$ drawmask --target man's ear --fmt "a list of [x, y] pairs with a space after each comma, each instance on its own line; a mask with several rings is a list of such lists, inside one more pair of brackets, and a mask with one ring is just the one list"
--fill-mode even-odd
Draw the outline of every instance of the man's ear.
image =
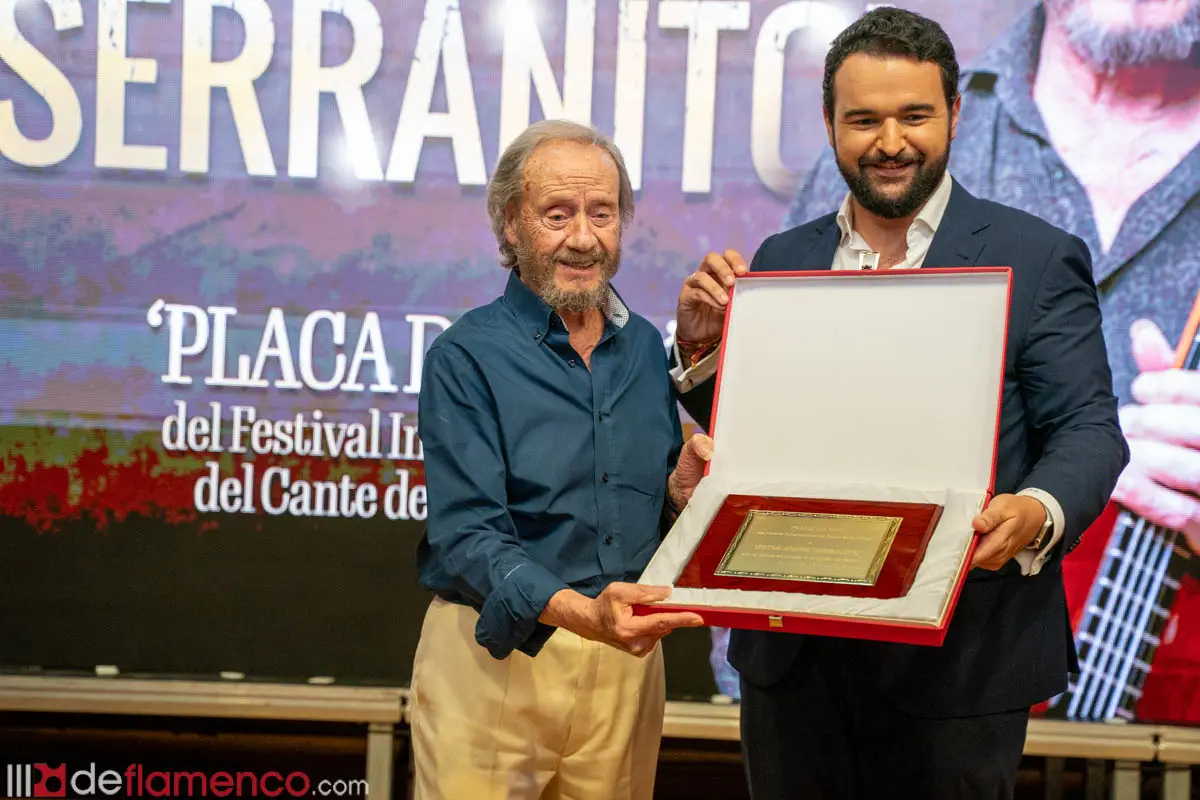
[[950, 121], [950, 137], [953, 141], [956, 135], [961, 106], [962, 98], [961, 94], [958, 94], [951, 108]]
[[515, 222], [515, 217], [518, 211], [514, 204], [510, 204], [505, 213], [504, 231], [506, 240], [510, 246], [516, 246], [518, 243], [517, 229]]
[[827, 134], [827, 139], [831, 147], [836, 151], [835, 139], [834, 138], [833, 123], [828, 109], [823, 112], [823, 118]]

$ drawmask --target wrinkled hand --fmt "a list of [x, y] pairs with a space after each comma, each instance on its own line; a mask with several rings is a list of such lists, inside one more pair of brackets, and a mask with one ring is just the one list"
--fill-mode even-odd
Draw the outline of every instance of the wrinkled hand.
[[1047, 518], [1045, 507], [1037, 500], [1029, 496], [1009, 494], [995, 495], [984, 511], [974, 517], [972, 527], [981, 536], [974, 552], [971, 567], [997, 571], [1032, 541]]
[[696, 342], [708, 342], [717, 340], [722, 334], [725, 314], [729, 299], [728, 290], [734, 283], [735, 277], [746, 274], [748, 267], [740, 254], [732, 250], [726, 250], [722, 255], [710, 251], [697, 270], [686, 278], [679, 297], [676, 318], [677, 323], [676, 338]]
[[703, 475], [706, 463], [711, 460], [713, 452], [713, 440], [704, 434], [695, 434], [683, 445], [676, 467], [668, 478], [667, 488], [674, 505], [681, 510], [686, 506]]
[[1174, 369], [1174, 352], [1159, 328], [1150, 321], [1140, 320], [1131, 327], [1132, 351], [1140, 374], [1132, 383], [1132, 394], [1138, 404], [1120, 409], [1120, 421], [1130, 449], [1130, 462], [1120, 476], [1112, 498], [1121, 505], [1157, 525], [1184, 532], [1194, 551], [1200, 552], [1200, 431], [1200, 371]]
[[557, 592], [550, 600], [541, 618], [543, 622], [572, 631], [583, 638], [601, 642], [638, 657], [643, 657], [651, 652], [658, 641], [676, 628], [703, 626], [703, 620], [699, 615], [689, 612], [669, 612], [638, 616], [634, 615], [632, 606], [665, 600], [670, 594], [670, 588], [617, 582], [608, 585], [597, 598], [591, 599], [569, 589]]

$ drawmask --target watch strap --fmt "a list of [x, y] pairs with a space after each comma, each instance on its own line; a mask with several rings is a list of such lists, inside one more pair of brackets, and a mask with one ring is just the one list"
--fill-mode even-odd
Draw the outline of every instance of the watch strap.
[[1045, 515], [1045, 520], [1032, 541], [1027, 546], [1027, 548], [1035, 551], [1040, 550], [1050, 541], [1053, 524], [1053, 519], [1047, 506], [1039, 500], [1037, 501], [1042, 505]]

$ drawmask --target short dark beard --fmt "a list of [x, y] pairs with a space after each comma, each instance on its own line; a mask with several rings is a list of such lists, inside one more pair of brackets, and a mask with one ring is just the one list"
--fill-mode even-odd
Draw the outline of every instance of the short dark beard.
[[1077, 0], [1050, 0], [1051, 7], [1061, 19], [1070, 45], [1077, 55], [1095, 69], [1104, 72], [1110, 72], [1117, 68], [1155, 63], [1188, 60], [1200, 39], [1200, 0], [1193, 0], [1184, 18], [1177, 24], [1164, 28], [1131, 27], [1113, 30], [1098, 23], [1087, 9], [1080, 6]]
[[[544, 255], [534, 250], [523, 228], [518, 231], [518, 240], [514, 247], [518, 270], [522, 279], [546, 304], [559, 313], [582, 313], [595, 308], [604, 308], [610, 289], [609, 282], [618, 271], [621, 255], [620, 248], [610, 254], [598, 248], [587, 254], [582, 254], [562, 248], [554, 254]], [[577, 264], [590, 264], [596, 262], [601, 263], [601, 280], [592, 288], [579, 291], [568, 291], [561, 288], [555, 280], [558, 263]]]
[[[922, 153], [908, 158], [888, 159], [877, 159], [860, 158], [855, 169], [844, 163], [840, 156], [836, 158], [837, 165], [852, 195], [865, 210], [879, 217], [887, 219], [900, 219], [913, 214], [927, 202], [943, 179], [947, 168], [950, 151], [949, 137], [946, 150], [942, 157], [929, 164]], [[916, 167], [915, 176], [906, 190], [895, 198], [882, 195], [875, 190], [866, 174], [868, 165], [891, 162], [903, 163], [914, 163]]]

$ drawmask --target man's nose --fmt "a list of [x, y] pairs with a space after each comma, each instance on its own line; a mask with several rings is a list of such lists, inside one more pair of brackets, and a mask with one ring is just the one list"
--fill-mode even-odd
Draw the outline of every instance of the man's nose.
[[904, 150], [906, 142], [902, 126], [895, 119], [887, 119], [881, 127], [876, 146], [888, 157], [894, 157]]
[[572, 249], [582, 251], [590, 251], [596, 246], [597, 240], [596, 234], [591, 222], [586, 213], [580, 213], [575, 215], [570, 224], [569, 233], [565, 244]]

